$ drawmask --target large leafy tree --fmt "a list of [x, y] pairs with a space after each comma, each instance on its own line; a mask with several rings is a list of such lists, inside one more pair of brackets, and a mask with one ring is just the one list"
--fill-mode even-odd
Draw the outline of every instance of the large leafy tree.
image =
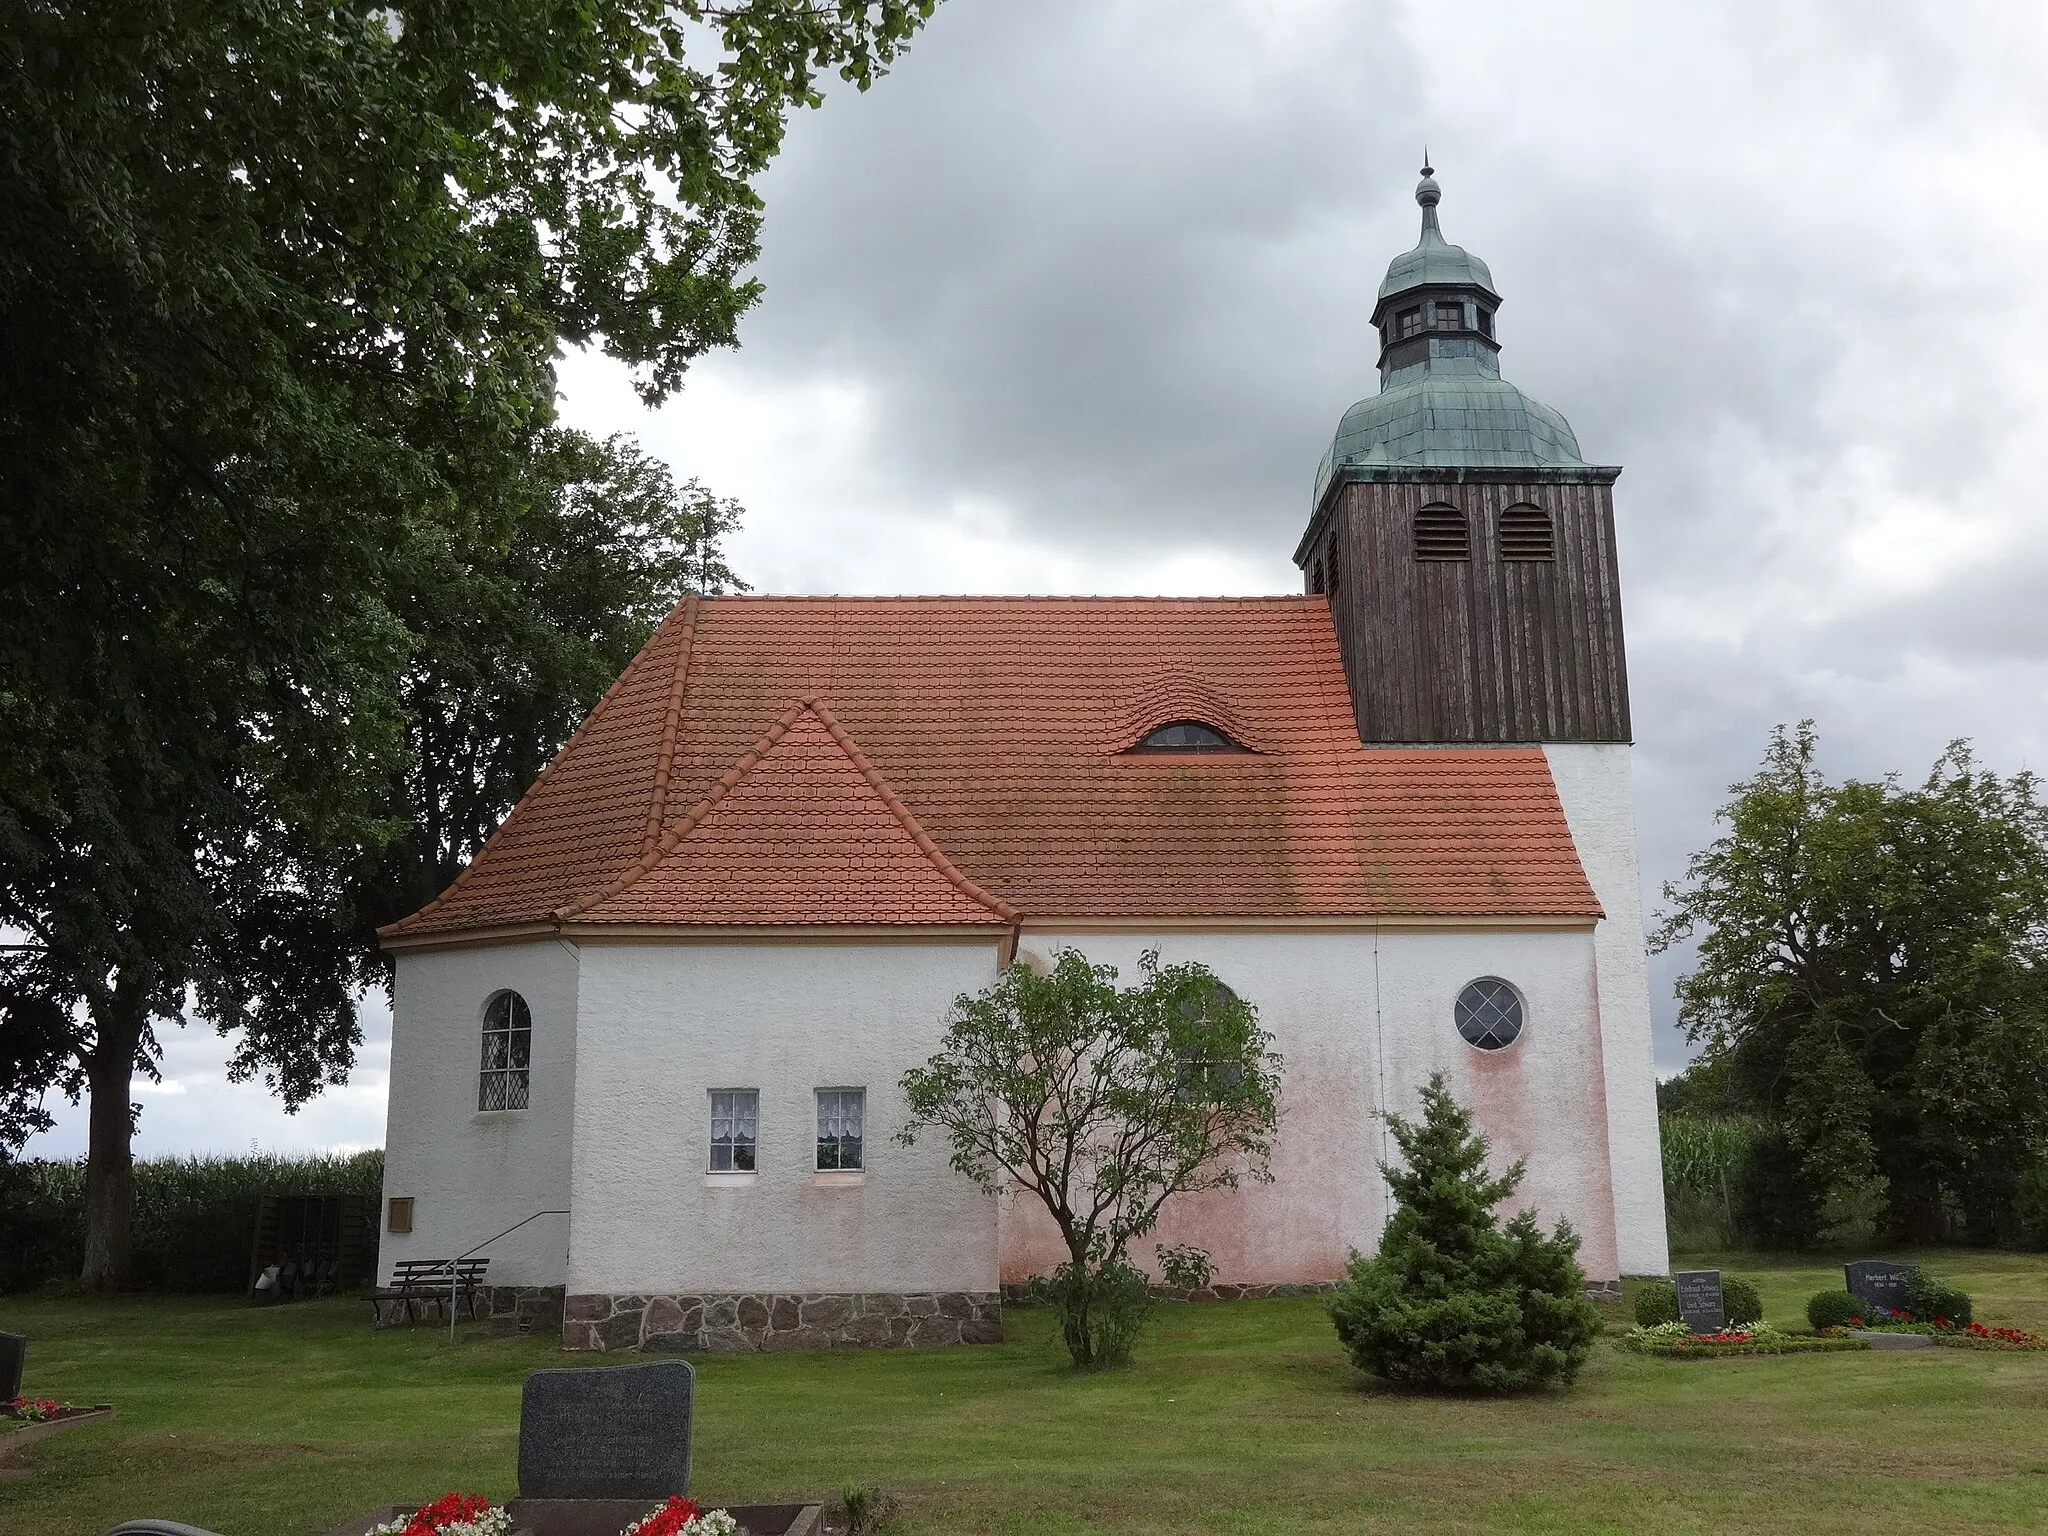
[[[60, 1085], [91, 1094], [85, 1281], [116, 1285], [126, 1268], [132, 1073], [150, 1068], [154, 1024], [196, 1010], [238, 1038], [236, 1071], [263, 1073], [291, 1103], [346, 1068], [358, 1036], [352, 1001], [362, 959], [363, 851], [404, 832], [414, 797], [391, 794], [408, 771], [408, 682], [421, 671], [421, 609], [460, 607], [434, 573], [481, 567], [549, 454], [559, 345], [596, 344], [629, 365], [650, 402], [677, 387], [691, 358], [730, 342], [749, 304], [760, 207], [750, 183], [777, 150], [791, 106], [816, 103], [820, 71], [867, 86], [931, 11], [936, 0], [104, 0], [20, 0], [0, 15], [0, 601], [0, 924], [10, 929], [0, 1063], [16, 1087], [58, 1058]], [[71, 1021], [72, 1042], [52, 1046], [53, 1009]]]
[[946, 1139], [952, 1166], [993, 1194], [1004, 1184], [1044, 1204], [1068, 1249], [1069, 1262], [1050, 1282], [1067, 1346], [1077, 1367], [1112, 1364], [1127, 1356], [1144, 1281], [1129, 1260], [1129, 1244], [1154, 1228], [1164, 1202], [1179, 1192], [1236, 1187], [1244, 1178], [1263, 1179], [1276, 1126], [1280, 1063], [1252, 1008], [1197, 963], [1161, 965], [1155, 951], [1142, 955], [1137, 984], [1120, 988], [1117, 971], [1066, 949], [1043, 976], [1022, 962], [1008, 966], [983, 993], [956, 999], [941, 1051], [902, 1079], [913, 1119], [899, 1137], [908, 1146], [929, 1129]]
[[1697, 936], [1697, 965], [1679, 984], [1682, 1026], [1706, 1050], [1691, 1075], [1715, 1108], [1764, 1113], [1781, 1127], [1802, 1181], [1819, 1199], [1822, 1222], [1844, 1226], [1872, 1217], [1903, 1238], [1939, 1235], [1947, 1208], [1959, 1209], [1974, 1241], [2007, 1237], [2017, 1182], [2048, 1139], [2048, 822], [2033, 776], [1987, 773], [1961, 742], [1948, 748], [1917, 787], [1889, 778], [1829, 784], [1816, 766], [1817, 738], [1810, 722], [1774, 733], [1758, 775], [1736, 787], [1720, 815], [1726, 833], [1693, 858], [1655, 938], [1665, 948]]
[[713, 594], [745, 587], [725, 562], [721, 539], [737, 525], [741, 509], [693, 481], [678, 487], [667, 466], [620, 437], [600, 442], [575, 432], [547, 432], [495, 501], [472, 500], [477, 536], [466, 545], [444, 544], [416, 564], [399, 615], [417, 640], [398, 681], [406, 744], [379, 807], [399, 831], [387, 842], [366, 844], [348, 872], [367, 967], [376, 928], [414, 911], [452, 882], [558, 747], [683, 593]]

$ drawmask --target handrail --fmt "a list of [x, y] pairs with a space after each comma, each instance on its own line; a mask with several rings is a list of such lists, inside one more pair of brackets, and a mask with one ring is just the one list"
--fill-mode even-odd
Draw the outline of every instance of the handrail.
[[458, 1262], [472, 1256], [483, 1248], [543, 1216], [572, 1214], [566, 1210], [546, 1210], [534, 1213], [526, 1218], [458, 1256], [454, 1262]]
[[451, 1282], [449, 1312], [449, 1333], [451, 1344], [455, 1337], [457, 1287], [461, 1262], [503, 1237], [544, 1216], [572, 1214], [567, 1210], [544, 1210], [533, 1214], [472, 1248], [451, 1261]]

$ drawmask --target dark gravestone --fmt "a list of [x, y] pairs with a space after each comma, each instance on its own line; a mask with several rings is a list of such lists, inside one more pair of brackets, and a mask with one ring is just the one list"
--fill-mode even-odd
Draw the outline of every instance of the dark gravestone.
[[660, 1499], [686, 1493], [690, 1467], [690, 1437], [694, 1373], [688, 1362], [669, 1361], [621, 1367], [539, 1370], [527, 1376], [522, 1397], [518, 1470], [519, 1491], [524, 1499]]
[[[1916, 1267], [1875, 1260], [1865, 1260], [1845, 1263], [1845, 1285], [1849, 1292], [1874, 1307], [1899, 1311], [1909, 1311], [1911, 1285], [1918, 1272]], [[1878, 1322], [1883, 1314], [1877, 1314], [1865, 1320]]]
[[1720, 1272], [1716, 1270], [1678, 1271], [1674, 1278], [1677, 1304], [1680, 1318], [1691, 1332], [1698, 1334], [1719, 1332], [1725, 1327], [1726, 1319]]
[[21, 1394], [21, 1386], [28, 1340], [25, 1335], [0, 1332], [0, 1403], [10, 1403]]

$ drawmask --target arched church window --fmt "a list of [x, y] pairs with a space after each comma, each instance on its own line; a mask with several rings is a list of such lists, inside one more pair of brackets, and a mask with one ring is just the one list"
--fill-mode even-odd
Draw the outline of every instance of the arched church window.
[[1171, 752], [1176, 753], [1209, 752], [1234, 753], [1248, 750], [1215, 726], [1196, 720], [1177, 720], [1162, 725], [1149, 732], [1132, 750], [1136, 752]]
[[1506, 981], [1491, 976], [1470, 982], [1460, 994], [1454, 1007], [1454, 1019], [1459, 1033], [1468, 1043], [1481, 1050], [1499, 1050], [1513, 1044], [1524, 1027], [1524, 1005], [1518, 992]]
[[[1246, 1075], [1245, 1060], [1206, 1055], [1189, 1054], [1183, 1057], [1177, 1070], [1176, 1099], [1184, 1103], [1213, 1102], [1227, 1098], [1243, 1087]], [[1207, 1025], [1217, 1012], [1240, 1001], [1234, 990], [1220, 981], [1214, 981], [1205, 999], [1199, 995], [1183, 997], [1178, 1005], [1180, 1013], [1192, 1025]]]
[[494, 995], [485, 1008], [478, 1106], [481, 1111], [524, 1109], [529, 1106], [529, 1073], [531, 1034], [531, 1013], [525, 1000], [515, 991], [502, 991]]
[[1470, 539], [1467, 519], [1461, 509], [1445, 504], [1432, 504], [1423, 507], [1416, 514], [1414, 525], [1414, 558], [1419, 561], [1468, 561], [1470, 557]]
[[1499, 542], [1501, 559], [1510, 561], [1554, 562], [1556, 555], [1555, 529], [1551, 514], [1547, 509], [1527, 504], [1518, 504], [1504, 509], [1499, 520]]

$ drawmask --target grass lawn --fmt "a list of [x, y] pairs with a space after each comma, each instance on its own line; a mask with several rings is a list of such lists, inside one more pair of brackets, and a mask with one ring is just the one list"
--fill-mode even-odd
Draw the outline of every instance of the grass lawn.
[[[902, 1533], [1224, 1533], [1402, 1531], [1854, 1532], [2048, 1527], [2048, 1355], [1935, 1350], [1673, 1363], [1632, 1357], [1603, 1342], [1574, 1392], [1502, 1401], [1420, 1399], [1379, 1390], [1346, 1364], [1317, 1302], [1270, 1301], [1163, 1308], [1133, 1370], [1076, 1378], [1064, 1366], [1049, 1313], [1011, 1312], [1003, 1347], [700, 1359], [695, 1494], [720, 1499], [821, 1495], [856, 1477], [903, 1496]], [[224, 1301], [135, 1298], [111, 1302], [0, 1297], [0, 1326], [31, 1335], [27, 1391], [119, 1405], [117, 1420], [56, 1435], [23, 1453], [33, 1475], [0, 1485], [0, 1530], [11, 1536], [96, 1536], [121, 1519], [153, 1513], [239, 1536], [308, 1536], [389, 1500], [462, 1488], [506, 1497], [514, 1491], [518, 1397], [524, 1372], [542, 1365], [592, 1362], [541, 1339], [448, 1337], [429, 1327], [372, 1332], [363, 1302], [321, 1302], [260, 1311]], [[1958, 1253], [1922, 1257], [1976, 1294], [1978, 1318], [2048, 1331], [2048, 1260]], [[1760, 1280], [1770, 1320], [1802, 1328], [1804, 1296], [1841, 1279], [1839, 1266], [1727, 1256], [1722, 1267]]]

